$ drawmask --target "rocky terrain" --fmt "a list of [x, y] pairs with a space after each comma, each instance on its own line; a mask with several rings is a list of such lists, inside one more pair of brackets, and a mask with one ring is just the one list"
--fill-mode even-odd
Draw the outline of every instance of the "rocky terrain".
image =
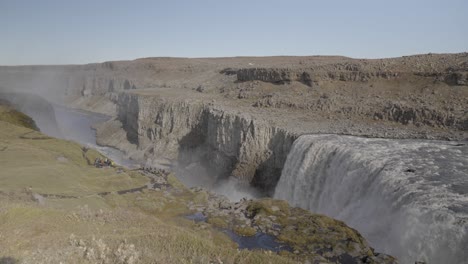
[[98, 129], [98, 143], [123, 149], [133, 158], [156, 164], [162, 159], [176, 161], [185, 165], [203, 163], [218, 175], [235, 176], [269, 192], [273, 189], [292, 143], [299, 135], [313, 133], [331, 133], [372, 137], [397, 138], [419, 138], [453, 140], [464, 140], [468, 138], [468, 92], [466, 79], [468, 70], [468, 53], [453, 54], [430, 54], [388, 59], [369, 60], [322, 56], [306, 57], [247, 57], [204, 59], [164, 58], [151, 58], [89, 65], [0, 67], [0, 86], [7, 90], [26, 90], [44, 95], [50, 100], [88, 110], [114, 115], [115, 119]]
[[[293, 142], [302, 134], [327, 133], [368, 137], [437, 139], [463, 141], [468, 139], [468, 53], [453, 54], [429, 54], [386, 59], [365, 60], [334, 56], [203, 58], [194, 59], [178, 58], [147, 58], [135, 60], [83, 65], [0, 67], [0, 87], [2, 92], [25, 92], [38, 94], [51, 102], [110, 115], [112, 119], [96, 127], [99, 144], [118, 148], [126, 152], [130, 158], [155, 166], [165, 163], [172, 163], [192, 173], [200, 166], [214, 179], [234, 177], [269, 194], [273, 192]], [[187, 202], [187, 208], [204, 213], [208, 223], [232, 227], [241, 233], [264, 232], [277, 236], [291, 245], [294, 250], [315, 260], [337, 261], [344, 257], [343, 246], [333, 247], [327, 249], [306, 247], [316, 232], [331, 232], [327, 223], [340, 226], [339, 222], [325, 221], [304, 211], [282, 208], [281, 202], [268, 200], [254, 202], [248, 201], [222, 206], [221, 210], [211, 210], [209, 204], [201, 207]], [[356, 234], [349, 241], [340, 230], [329, 239], [360, 244], [345, 257], [361, 261], [393, 261], [382, 255], [376, 255]], [[304, 217], [310, 220], [309, 225], [324, 224], [320, 229], [288, 229], [287, 224], [300, 225]], [[332, 242], [315, 241], [317, 245], [328, 245]], [[242, 214], [232, 213], [242, 207]]]

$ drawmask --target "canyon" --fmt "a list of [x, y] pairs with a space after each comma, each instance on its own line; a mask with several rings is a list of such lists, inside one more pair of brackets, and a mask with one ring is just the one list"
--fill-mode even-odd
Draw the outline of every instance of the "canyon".
[[[147, 58], [130, 61], [108, 62], [84, 65], [0, 67], [0, 87], [2, 92], [32, 93], [43, 97], [52, 103], [108, 115], [111, 119], [95, 126], [98, 145], [121, 149], [129, 158], [150, 167], [173, 167], [186, 174], [204, 174], [212, 184], [232, 178], [244, 185], [252, 186], [264, 195], [285, 199], [306, 209], [316, 210], [339, 218], [338, 214], [318, 206], [308, 205], [316, 199], [312, 198], [299, 202], [287, 194], [281, 195], [276, 190], [287, 183], [283, 176], [285, 165], [296, 141], [306, 134], [332, 134], [392, 140], [436, 140], [464, 145], [468, 138], [468, 53], [452, 54], [428, 54], [386, 59], [356, 59], [334, 56], [203, 58], [192, 59], [180, 58]], [[439, 260], [436, 253], [420, 251], [410, 255], [397, 249], [398, 257], [411, 257], [411, 261], [429, 257], [437, 263], [442, 263], [448, 251], [444, 251]], [[464, 187], [467, 180], [461, 180], [459, 195], [465, 200], [468, 190]], [[456, 219], [463, 222], [465, 206], [463, 202]], [[466, 148], [461, 148], [461, 162], [466, 167]], [[365, 145], [355, 144], [350, 151], [361, 151]], [[464, 245], [466, 237], [461, 237], [457, 247]], [[303, 150], [296, 159], [301, 160], [307, 151]], [[459, 259], [463, 259], [463, 253], [456, 253]], [[342, 175], [338, 172], [329, 177]], [[314, 184], [306, 192], [312, 191]]]
[[[274, 189], [293, 141], [302, 134], [331, 133], [369, 137], [463, 140], [468, 137], [467, 92], [468, 53], [454, 54], [430, 54], [388, 59], [369, 60], [322, 56], [308, 57], [246, 57], [203, 59], [153, 58], [85, 65], [0, 67], [0, 88], [31, 91], [44, 95], [50, 100], [83, 109], [115, 116], [114, 120], [98, 128], [98, 143], [124, 149], [133, 158], [150, 162], [159, 159], [180, 160], [186, 164], [197, 161], [196, 157], [210, 161], [209, 167], [220, 175], [240, 178], [268, 192]], [[183, 154], [196, 152], [197, 155]]]

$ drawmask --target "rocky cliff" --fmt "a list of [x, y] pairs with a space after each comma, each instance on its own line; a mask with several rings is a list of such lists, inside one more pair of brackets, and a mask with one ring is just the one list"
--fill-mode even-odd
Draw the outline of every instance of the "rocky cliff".
[[[289, 69], [255, 68], [246, 68], [237, 70], [236, 74], [238, 82], [255, 81], [255, 80], [277, 84], [291, 83], [291, 82], [296, 81], [311, 87], [318, 84], [319, 82], [335, 80], [344, 81], [354, 81], [365, 82], [371, 79], [381, 78], [386, 79], [394, 79], [399, 77], [399, 73], [395, 72], [387, 72], [383, 71], [373, 72], [364, 72], [357, 70], [358, 67], [355, 68], [351, 66], [348, 70], [320, 71], [316, 71], [313, 69]], [[224, 71], [223, 72], [228, 73], [228, 71]]]
[[[199, 101], [186, 99], [170, 99], [158, 96], [151, 96], [134, 93], [121, 93], [118, 98], [118, 117], [108, 123], [119, 122], [126, 138], [129, 142], [137, 146], [137, 151], [144, 155], [145, 160], [153, 160], [165, 158], [177, 161], [183, 165], [200, 162], [206, 166], [219, 177], [233, 176], [268, 190], [272, 190], [280, 175], [282, 167], [291, 146], [297, 135], [275, 127], [261, 120], [257, 120], [246, 114], [232, 112], [212, 103], [204, 103]], [[120, 139], [115, 141], [107, 140], [109, 131], [108, 124], [98, 128], [98, 137], [103, 144], [119, 146]]]
[[[467, 53], [457, 54], [450, 58], [440, 54], [434, 54], [411, 56], [406, 56], [399, 58], [368, 60], [340, 60], [332, 57], [326, 64], [322, 62], [323, 57], [316, 57], [312, 61], [299, 57], [296, 64], [286, 63], [280, 67], [258, 67], [255, 63], [240, 69], [230, 68], [225, 69], [220, 72], [229, 75], [236, 75], [239, 82], [252, 81], [256, 80], [266, 82], [278, 84], [287, 83], [294, 81], [300, 82], [309, 86], [313, 86], [325, 81], [341, 81], [366, 82], [377, 79], [393, 80], [407, 78], [412, 75], [430, 78], [435, 82], [444, 82], [451, 86], [462, 86], [467, 84], [468, 72]], [[457, 63], [450, 61], [456, 57]]]
[[28, 91], [38, 93], [50, 100], [71, 106], [116, 116], [115, 120], [100, 127], [99, 143], [124, 149], [134, 158], [152, 163], [159, 158], [167, 158], [185, 164], [201, 162], [212, 169], [215, 175], [234, 176], [269, 190], [274, 186], [292, 142], [299, 134], [330, 133], [375, 137], [449, 139], [462, 140], [468, 138], [468, 91], [467, 87], [468, 53], [453, 54], [430, 54], [387, 59], [369, 60], [322, 56], [306, 57], [251, 57], [200, 59], [166, 58], [153, 58], [85, 65], [0, 67], [0, 90]]

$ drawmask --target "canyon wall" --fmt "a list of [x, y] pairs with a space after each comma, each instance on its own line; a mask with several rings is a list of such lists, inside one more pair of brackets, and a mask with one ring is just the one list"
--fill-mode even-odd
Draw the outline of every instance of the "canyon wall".
[[152, 162], [159, 158], [175, 160], [183, 164], [202, 163], [213, 170], [216, 175], [234, 176], [267, 190], [273, 190], [292, 143], [300, 134], [321, 133], [332, 133], [374, 137], [451, 139], [462, 140], [468, 138], [468, 91], [467, 87], [468, 53], [453, 54], [430, 54], [387, 59], [367, 60], [325, 56], [303, 57], [250, 57], [199, 59], [169, 58], [148, 58], [135, 60], [82, 65], [0, 67], [0, 91], [29, 92], [38, 94], [50, 101], [65, 105], [115, 116], [114, 120], [98, 128], [98, 143], [124, 149], [135, 159]]
[[[101, 101], [97, 104], [91, 105], [90, 103], [98, 98], [105, 98], [109, 99], [115, 95], [115, 93], [126, 90], [137, 89], [134, 80], [112, 70], [105, 64], [74, 65], [52, 66], [30, 66], [8, 67], [0, 67], [0, 91], [17, 93], [19, 92], [36, 94], [41, 96], [51, 102], [68, 105], [76, 100], [77, 106], [84, 109], [108, 114], [115, 114], [115, 106], [108, 101]], [[80, 105], [78, 101], [86, 101], [88, 105], [84, 104]]]
[[[249, 115], [231, 112], [220, 106], [189, 99], [171, 99], [154, 96], [140, 95], [136, 93], [121, 93], [118, 98], [118, 117], [110, 123], [119, 121], [128, 141], [137, 146], [137, 152], [144, 153], [144, 159], [149, 160], [165, 158], [177, 161], [183, 165], [199, 162], [216, 172], [219, 177], [233, 176], [265, 190], [272, 190], [280, 176], [281, 170], [290, 148], [297, 135], [272, 126], [261, 120], [252, 119]], [[108, 131], [105, 127], [98, 129], [98, 138], [106, 138]], [[103, 143], [110, 145], [116, 144], [103, 139]]]
[[[237, 80], [241, 82], [257, 80], [276, 84], [287, 83], [294, 81], [300, 82], [311, 87], [322, 81], [338, 80], [341, 81], [357, 81], [364, 82], [375, 78], [392, 79], [399, 77], [399, 73], [393, 72], [387, 72], [383, 71], [379, 72], [366, 72], [355, 70], [351, 68], [344, 70], [336, 71], [316, 71], [313, 69], [288, 69], [256, 68], [244, 68], [236, 71]], [[224, 71], [225, 73], [230, 74], [230, 71]]]

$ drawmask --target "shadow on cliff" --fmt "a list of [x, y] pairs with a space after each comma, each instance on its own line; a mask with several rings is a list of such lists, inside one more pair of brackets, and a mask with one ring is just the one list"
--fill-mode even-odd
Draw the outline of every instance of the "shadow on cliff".
[[190, 187], [199, 186], [209, 188], [216, 182], [218, 175], [211, 167], [207, 157], [208, 148], [206, 145], [206, 126], [203, 125], [203, 121], [196, 125], [189, 133], [179, 140], [179, 144], [177, 162], [173, 168], [176, 172], [178, 176], [184, 183]]
[[243, 198], [254, 198], [262, 196], [258, 191], [247, 183], [230, 176], [237, 161], [236, 157], [231, 157], [211, 148], [206, 140], [206, 128], [208, 127], [201, 122], [179, 141], [179, 151], [178, 162], [173, 168], [178, 176], [184, 183], [190, 187], [202, 187], [225, 196], [233, 201], [238, 201]]
[[281, 176], [283, 167], [286, 161], [287, 157], [296, 138], [297, 137], [283, 135], [280, 133], [276, 133], [274, 137], [269, 141], [268, 148], [271, 152], [268, 158], [258, 165], [253, 178], [250, 183], [250, 185], [258, 189], [264, 193], [269, 196], [273, 196], [276, 186]]
[[192, 187], [196, 186], [205, 187], [221, 194], [225, 195], [232, 200], [237, 200], [243, 197], [253, 198], [267, 195], [271, 196], [281, 175], [282, 169], [290, 149], [295, 139], [293, 136], [286, 135], [280, 131], [271, 138], [268, 144], [269, 154], [267, 158], [257, 165], [253, 176], [240, 178], [232, 176], [235, 169], [239, 162], [237, 156], [229, 156], [219, 150], [212, 148], [207, 140], [207, 126], [205, 122], [201, 122], [179, 141], [179, 152], [178, 161], [174, 169], [183, 182]]

